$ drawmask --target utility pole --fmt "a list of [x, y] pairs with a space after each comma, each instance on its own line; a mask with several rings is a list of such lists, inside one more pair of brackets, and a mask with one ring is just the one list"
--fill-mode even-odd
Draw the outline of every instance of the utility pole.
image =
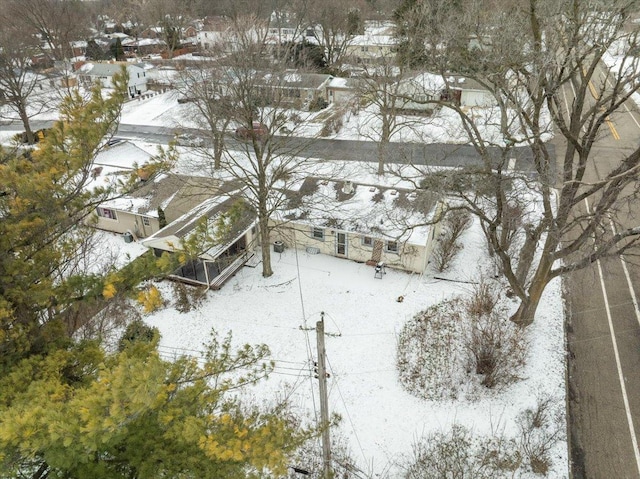
[[317, 367], [319, 383], [321, 424], [322, 434], [323, 466], [323, 475], [324, 479], [332, 479], [330, 460], [331, 459], [330, 448], [329, 414], [328, 407], [327, 375], [325, 361], [324, 326], [324, 312], [321, 312], [321, 319], [316, 323], [317, 343], [318, 356]]

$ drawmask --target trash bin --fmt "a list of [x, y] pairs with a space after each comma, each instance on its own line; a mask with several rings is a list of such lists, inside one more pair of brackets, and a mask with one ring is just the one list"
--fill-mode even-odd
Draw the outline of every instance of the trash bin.
[[123, 235], [123, 236], [125, 243], [129, 243], [133, 242], [133, 236], [131, 232], [125, 232]]
[[273, 248], [274, 252], [279, 253], [283, 253], [285, 248], [285, 246], [283, 242], [281, 241], [275, 241], [273, 245]]

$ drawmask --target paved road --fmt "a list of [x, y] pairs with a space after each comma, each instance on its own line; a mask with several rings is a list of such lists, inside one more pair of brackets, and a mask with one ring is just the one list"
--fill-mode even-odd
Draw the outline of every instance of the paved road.
[[[426, 164], [434, 166], [457, 166], [472, 165], [478, 163], [478, 156], [474, 148], [468, 145], [401, 143], [394, 142], [389, 145], [387, 153], [388, 161], [394, 163], [401, 163]], [[373, 142], [350, 140], [291, 138], [287, 139], [288, 147], [309, 157], [337, 160], [377, 161], [377, 144]], [[162, 143], [168, 143], [174, 136], [174, 128], [143, 125], [119, 124], [118, 136]], [[514, 168], [520, 171], [533, 172], [531, 161], [532, 156], [529, 147], [518, 147], [513, 149]], [[52, 121], [33, 121], [31, 126], [35, 129], [51, 127]], [[8, 125], [1, 125], [0, 129], [8, 129], [21, 130], [21, 124], [14, 122]], [[237, 140], [230, 136], [228, 140], [232, 149]], [[494, 148], [489, 150], [496, 159], [498, 156], [498, 150]], [[197, 134], [197, 130], [182, 129], [185, 132]], [[553, 145], [549, 145], [551, 149], [553, 154]]]
[[[621, 257], [600, 262], [592, 267], [569, 275], [565, 283], [568, 316], [567, 325], [569, 380], [569, 408], [572, 470], [574, 479], [640, 479], [640, 458], [636, 434], [640, 431], [640, 319], [636, 296], [640, 281], [640, 267]], [[622, 154], [637, 146], [640, 135], [640, 115], [633, 104], [629, 104], [623, 113], [611, 118], [608, 135], [600, 140], [592, 155], [593, 161], [589, 168], [587, 181], [600, 180], [612, 166], [619, 162]], [[638, 207], [631, 204], [631, 214], [623, 213], [616, 216], [625, 226], [637, 226], [640, 222]], [[558, 144], [558, 158], [564, 151]]]

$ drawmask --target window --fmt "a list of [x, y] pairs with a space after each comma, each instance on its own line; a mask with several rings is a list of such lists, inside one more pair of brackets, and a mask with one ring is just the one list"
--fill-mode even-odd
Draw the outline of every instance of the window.
[[114, 220], [117, 220], [117, 216], [115, 210], [99, 207], [97, 210], [98, 216], [101, 217]]
[[398, 243], [395, 241], [387, 241], [386, 245], [386, 249], [388, 252], [392, 252], [397, 253], [398, 251]]
[[373, 238], [369, 236], [363, 236], [362, 239], [362, 244], [363, 246], [372, 247], [373, 245]]
[[142, 217], [142, 222], [144, 226], [150, 226], [150, 218], [145, 216]]
[[324, 229], [320, 228], [313, 228], [312, 231], [312, 237], [316, 239], [323, 240], [324, 240]]

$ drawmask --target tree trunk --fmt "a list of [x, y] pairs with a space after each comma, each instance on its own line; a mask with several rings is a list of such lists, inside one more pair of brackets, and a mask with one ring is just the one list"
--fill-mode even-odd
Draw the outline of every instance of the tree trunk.
[[378, 163], [377, 174], [380, 176], [384, 175], [384, 170], [385, 158], [387, 147], [387, 143], [383, 141], [381, 141], [378, 146]]
[[214, 142], [213, 146], [214, 152], [213, 156], [214, 158], [214, 169], [218, 171], [221, 167], [221, 161], [224, 145], [224, 131], [214, 135]]
[[524, 285], [526, 284], [526, 280], [532, 265], [539, 239], [539, 237], [532, 228], [526, 226], [524, 227], [525, 233], [525, 243], [519, 255], [516, 273], [516, 277], [519, 284]]
[[271, 265], [269, 229], [268, 226], [268, 219], [261, 216], [259, 219], [259, 231], [261, 244], [262, 260], [262, 273], [263, 277], [268, 277], [272, 275], [273, 271]]
[[28, 144], [35, 144], [35, 136], [30, 126], [29, 117], [26, 111], [26, 106], [22, 104], [18, 106], [18, 112], [24, 128], [26, 137]]
[[533, 323], [536, 311], [543, 293], [550, 279], [549, 275], [552, 264], [548, 256], [544, 251], [538, 268], [530, 286], [527, 292], [527, 297], [522, 300], [518, 309], [511, 319], [514, 323], [522, 327], [525, 327]]
[[378, 169], [377, 174], [381, 176], [384, 174], [384, 167], [386, 156], [388, 144], [390, 140], [390, 128], [388, 120], [383, 117], [380, 137], [380, 141], [378, 145]]

